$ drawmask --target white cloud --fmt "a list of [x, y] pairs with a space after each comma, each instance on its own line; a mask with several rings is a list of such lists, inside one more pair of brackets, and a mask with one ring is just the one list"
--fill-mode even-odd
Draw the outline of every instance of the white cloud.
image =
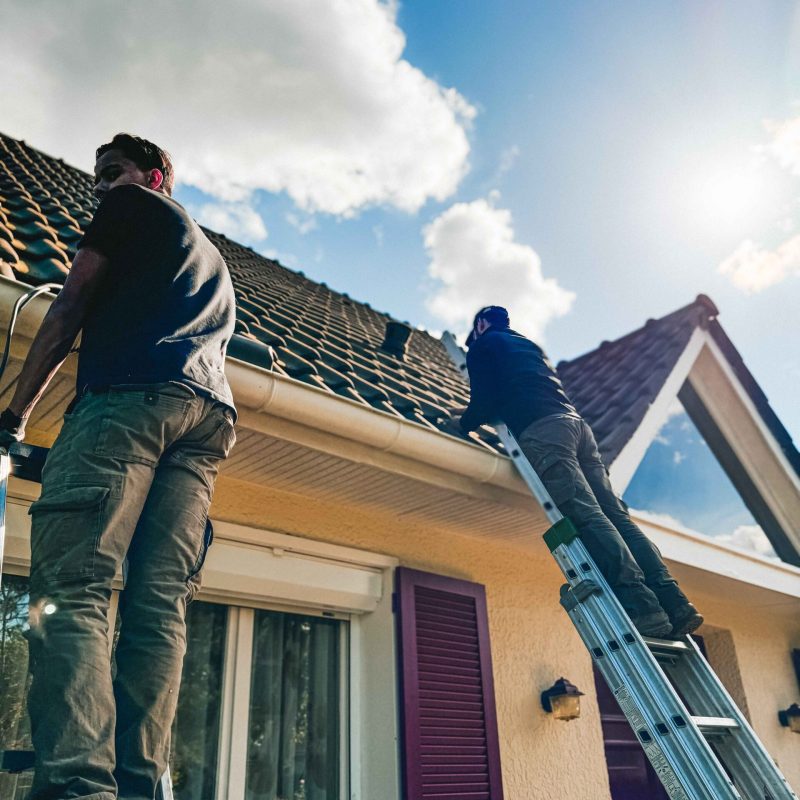
[[[757, 293], [784, 280], [793, 275], [800, 275], [800, 234], [787, 239], [773, 249], [765, 247], [748, 238], [742, 241], [738, 246], [718, 267], [719, 272], [728, 276], [735, 286], [749, 294]], [[757, 152], [769, 156], [790, 173], [800, 178], [800, 117], [781, 121], [765, 121], [764, 125], [770, 136], [769, 142], [756, 148]], [[777, 221], [777, 226], [786, 235], [794, 229], [794, 222], [789, 215]]]
[[520, 154], [520, 149], [517, 145], [513, 145], [502, 151], [497, 169], [495, 174], [494, 181], [498, 181], [507, 173], [512, 170]]
[[719, 541], [724, 542], [748, 551], [753, 551], [762, 556], [774, 559], [778, 558], [770, 542], [760, 526], [756, 525], [743, 525], [736, 528], [732, 534], [721, 535], [715, 538]]
[[795, 175], [800, 176], [800, 117], [782, 121], [765, 121], [765, 128], [771, 135], [771, 142], [758, 148], [760, 152], [770, 155], [782, 166]]
[[10, 0], [4, 4], [0, 47], [5, 70], [0, 95], [3, 131], [85, 168], [91, 167], [94, 148], [121, 129], [147, 136], [173, 152], [178, 178], [226, 201], [242, 201], [254, 190], [285, 191], [301, 209], [349, 216], [364, 207], [383, 203], [414, 212], [430, 198], [442, 201], [452, 194], [468, 169], [469, 144], [466, 131], [477, 111], [455, 89], [442, 86], [402, 58], [406, 38], [397, 24], [397, 3], [377, 0], [271, 0], [267, 2], [196, 0], [193, 4], [160, 3], [155, 10], [140, 3], [66, 3], [61, 0]]
[[213, 203], [203, 205], [199, 208], [196, 214], [197, 221], [201, 224], [234, 239], [243, 239], [249, 241], [264, 241], [268, 236], [268, 231], [261, 216], [251, 207], [244, 203], [234, 203], [220, 204]]
[[302, 235], [309, 233], [317, 228], [317, 219], [312, 215], [307, 215], [303, 216], [290, 212], [285, 215], [285, 220]]
[[673, 453], [673, 462], [675, 466], [679, 465], [687, 458], [686, 454], [680, 451], [676, 450]]
[[428, 310], [454, 330], [462, 333], [468, 329], [475, 312], [484, 305], [495, 304], [508, 308], [513, 328], [534, 338], [541, 338], [544, 328], [553, 318], [565, 315], [570, 309], [575, 297], [574, 293], [563, 289], [554, 278], [545, 278], [542, 273], [540, 258], [533, 248], [515, 241], [510, 210], [495, 208], [483, 198], [469, 203], [458, 203], [450, 207], [423, 229], [424, 243], [430, 259], [428, 274], [438, 283], [426, 303]]
[[744, 240], [719, 266], [718, 270], [721, 274], [728, 275], [735, 286], [747, 293], [757, 293], [784, 280], [791, 275], [800, 275], [800, 234], [787, 240], [773, 250], [763, 248], [749, 239]]
[[637, 509], [631, 508], [630, 512], [633, 516], [640, 517], [646, 520], [665, 527], [680, 530], [691, 530], [679, 519], [669, 514], [642, 509]]

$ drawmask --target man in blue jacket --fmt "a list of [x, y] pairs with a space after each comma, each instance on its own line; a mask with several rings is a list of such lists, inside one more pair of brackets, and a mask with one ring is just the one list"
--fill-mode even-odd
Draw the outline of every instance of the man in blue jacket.
[[[41, 498], [31, 506], [30, 644], [32, 681], [29, 708], [36, 761], [31, 800], [142, 800], [154, 797], [156, 785], [166, 768], [186, 646], [185, 605], [196, 590], [209, 539], [207, 516], [219, 465], [235, 442], [233, 398], [224, 373], [225, 349], [235, 327], [235, 296], [223, 257], [182, 207], [170, 197], [173, 175], [170, 157], [152, 142], [122, 133], [96, 151], [95, 192], [101, 202], [79, 245], [68, 277], [32, 344], [9, 407], [0, 415], [0, 447], [22, 439], [30, 412], [81, 332], [76, 396], [44, 466]], [[117, 671], [113, 681], [109, 656], [108, 612], [114, 576], [127, 557], [128, 581], [120, 601], [121, 631], [116, 650]]]
[[538, 345], [511, 329], [507, 310], [498, 306], [487, 306], [477, 313], [468, 342], [467, 364], [471, 387], [470, 403], [459, 419], [460, 429], [464, 434], [491, 420], [501, 420], [507, 424], [561, 512], [573, 522], [589, 552], [641, 634], [657, 637], [685, 635], [697, 629], [704, 619], [684, 595], [665, 566], [657, 548], [632, 521], [626, 506], [613, 491], [591, 430], [570, 401], [553, 367]]

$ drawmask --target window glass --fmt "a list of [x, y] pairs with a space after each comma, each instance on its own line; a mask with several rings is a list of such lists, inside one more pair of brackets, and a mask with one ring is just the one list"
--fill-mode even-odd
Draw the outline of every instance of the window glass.
[[[31, 750], [30, 729], [26, 706], [29, 683], [28, 662], [28, 649], [25, 634], [28, 629], [28, 580], [17, 576], [3, 575], [0, 590], [0, 750]], [[0, 773], [0, 797], [4, 800], [24, 800], [31, 786], [32, 772], [14, 774]]]
[[340, 636], [342, 621], [267, 611], [256, 611], [249, 719], [246, 788], [245, 800], [340, 800], [340, 689], [342, 677], [340, 663]]
[[[204, 800], [214, 796], [219, 742], [223, 661], [225, 653], [227, 606], [196, 602], [189, 605], [187, 613], [187, 649], [176, 717], [173, 727], [170, 765], [176, 800]], [[17, 576], [3, 575], [0, 587], [0, 750], [30, 750], [32, 746], [26, 705], [29, 683], [27, 642], [24, 635], [28, 628], [28, 580]], [[4, 800], [24, 800], [30, 788], [32, 772], [16, 774], [0, 773], [0, 797]], [[118, 623], [115, 640], [120, 632]]]
[[624, 499], [631, 508], [666, 524], [688, 528], [769, 557], [776, 557], [770, 543], [681, 403], [677, 399], [669, 411], [669, 417], [651, 444], [624, 494]]
[[177, 712], [172, 729], [172, 747], [170, 766], [175, 800], [206, 800], [215, 796], [218, 759], [227, 616], [228, 607], [204, 602], [194, 602], [189, 605], [187, 612], [187, 652], [184, 660]]

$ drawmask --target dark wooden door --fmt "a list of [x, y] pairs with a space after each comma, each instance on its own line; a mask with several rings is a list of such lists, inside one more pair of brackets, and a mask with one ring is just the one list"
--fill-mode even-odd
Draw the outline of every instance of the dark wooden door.
[[612, 800], [670, 800], [656, 776], [636, 736], [599, 671], [595, 667], [594, 674], [602, 727]]
[[[594, 676], [600, 712], [612, 800], [670, 800], [657, 777], [636, 736], [599, 671], [594, 666]], [[706, 651], [702, 637], [695, 635], [693, 638], [705, 657]]]

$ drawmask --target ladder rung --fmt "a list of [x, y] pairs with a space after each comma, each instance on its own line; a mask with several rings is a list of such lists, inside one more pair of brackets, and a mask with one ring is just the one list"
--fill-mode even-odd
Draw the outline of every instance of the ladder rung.
[[682, 658], [690, 653], [689, 647], [682, 641], [658, 639], [650, 637], [643, 637], [645, 643], [659, 663], [663, 665], [674, 665]]
[[659, 650], [670, 652], [688, 652], [689, 649], [685, 642], [678, 640], [657, 639], [652, 637], [643, 637], [643, 639], [648, 646], [652, 651]]
[[739, 728], [738, 724], [734, 719], [725, 717], [709, 717], [693, 716], [692, 719], [695, 724], [706, 737], [723, 735], [729, 733], [733, 730]]

